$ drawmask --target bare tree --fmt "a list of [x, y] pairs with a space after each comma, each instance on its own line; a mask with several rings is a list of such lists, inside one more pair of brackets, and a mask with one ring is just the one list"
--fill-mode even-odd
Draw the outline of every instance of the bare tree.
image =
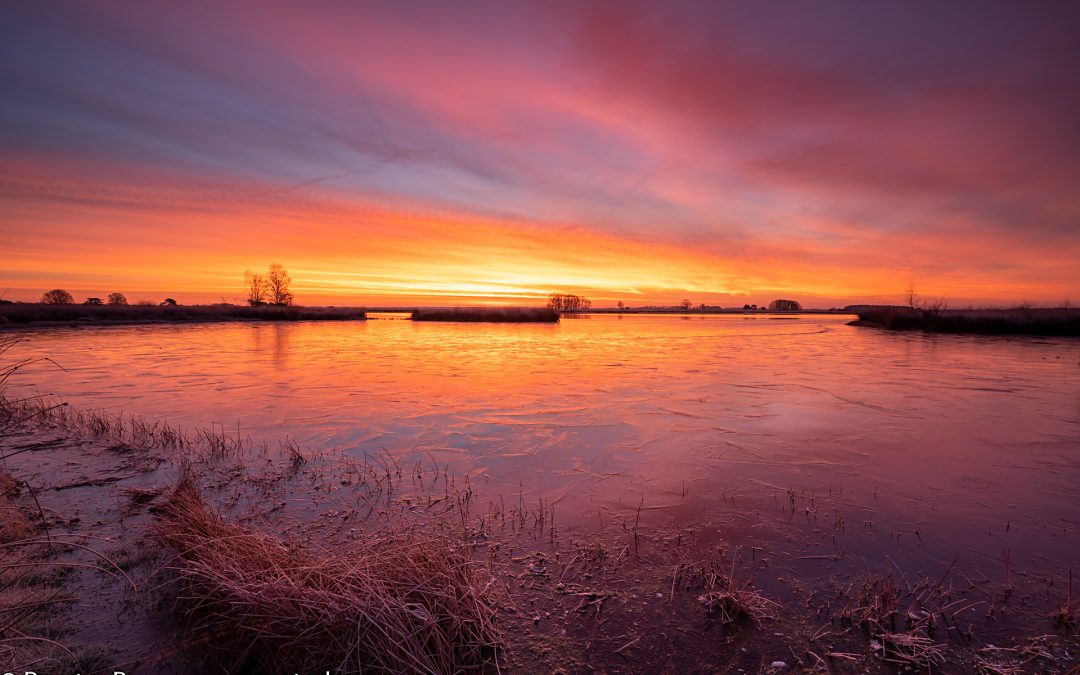
[[128, 301], [124, 294], [117, 292], [113, 292], [108, 295], [107, 302], [110, 305], [127, 305]]
[[943, 297], [934, 297], [922, 296], [917, 293], [913, 282], [909, 282], [908, 288], [905, 292], [905, 298], [909, 307], [914, 310], [917, 310], [926, 316], [936, 316], [945, 311], [948, 307], [948, 301]]
[[588, 310], [592, 305], [592, 301], [585, 297], [572, 294], [566, 294], [554, 293], [549, 296], [547, 307], [556, 311], [571, 312], [575, 312]]
[[916, 291], [913, 281], [909, 281], [908, 287], [905, 293], [905, 297], [910, 308], [915, 309], [919, 299], [919, 297]]
[[689, 311], [692, 306], [692, 302], [688, 299], [684, 298], [680, 304], [684, 311]]
[[293, 297], [289, 289], [292, 280], [283, 266], [277, 263], [270, 265], [269, 271], [266, 280], [268, 292], [271, 303], [277, 305], [291, 305]]
[[41, 303], [48, 304], [74, 304], [74, 298], [71, 293], [63, 289], [54, 289], [44, 293], [41, 298]]
[[263, 275], [249, 271], [245, 271], [244, 276], [244, 280], [245, 290], [247, 294], [247, 301], [249, 305], [254, 306], [265, 304], [268, 291], [268, 286], [266, 278]]

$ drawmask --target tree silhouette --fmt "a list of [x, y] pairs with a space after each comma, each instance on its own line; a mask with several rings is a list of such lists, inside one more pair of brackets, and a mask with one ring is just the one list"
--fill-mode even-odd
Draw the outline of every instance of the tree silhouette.
[[160, 306], [177, 306], [177, 301], [172, 298], [165, 298], [160, 304]]
[[263, 275], [249, 271], [245, 271], [244, 278], [245, 290], [247, 294], [247, 303], [252, 306], [262, 305], [265, 304], [268, 290], [266, 278]]
[[769, 311], [800, 311], [802, 308], [801, 304], [797, 301], [784, 299], [778, 299], [771, 302], [769, 306]]
[[689, 311], [692, 306], [692, 302], [688, 299], [683, 299], [680, 304], [684, 311]]
[[41, 302], [45, 304], [74, 304], [74, 299], [71, 293], [63, 289], [54, 289], [44, 293], [41, 298]]
[[290, 290], [292, 279], [285, 268], [280, 264], [274, 263], [269, 266], [268, 273], [264, 275], [248, 271], [244, 272], [244, 286], [248, 304], [254, 306], [267, 304], [282, 305], [291, 305], [293, 301], [293, 296]]
[[107, 302], [110, 305], [127, 305], [128, 303], [127, 299], [124, 294], [117, 292], [113, 292], [108, 295]]
[[549, 297], [547, 307], [556, 311], [571, 312], [584, 311], [590, 309], [592, 305], [592, 301], [583, 296], [568, 294], [553, 293]]
[[266, 279], [268, 292], [272, 304], [279, 305], [291, 305], [293, 297], [289, 289], [292, 280], [283, 266], [277, 263], [270, 265], [269, 271]]
[[83, 304], [86, 305], [102, 305], [103, 303], [102, 299], [97, 297], [87, 297]]

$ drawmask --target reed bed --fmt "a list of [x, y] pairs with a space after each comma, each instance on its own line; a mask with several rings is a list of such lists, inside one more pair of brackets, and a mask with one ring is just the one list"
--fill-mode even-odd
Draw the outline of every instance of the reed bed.
[[476, 307], [465, 307], [463, 308], [443, 308], [419, 309], [412, 312], [411, 319], [415, 321], [473, 322], [544, 323], [554, 323], [560, 320], [560, 312], [546, 308], [499, 307], [490, 308]]
[[176, 554], [171, 566], [181, 582], [181, 597], [197, 630], [206, 631], [262, 668], [330, 669], [336, 673], [385, 672], [452, 673], [481, 668], [496, 658], [500, 640], [491, 599], [473, 564], [450, 539], [436, 534], [401, 528], [365, 537], [353, 552], [320, 554], [288, 547], [275, 537], [230, 524], [207, 507], [192, 482], [183, 478], [163, 506], [154, 534]]
[[107, 439], [144, 449], [176, 449], [202, 453], [210, 459], [232, 456], [255, 447], [250, 438], [241, 435], [238, 429], [234, 434], [223, 426], [186, 432], [161, 420], [149, 421], [139, 416], [116, 414], [96, 409], [79, 409], [47, 397], [37, 396], [19, 399], [9, 398], [0, 386], [0, 434], [30, 421], [58, 426], [69, 431]]
[[203, 305], [160, 306], [156, 305], [55, 305], [32, 303], [0, 305], [0, 326], [25, 326], [39, 324], [75, 324], [79, 325], [153, 323], [214, 322], [245, 321], [338, 321], [367, 319], [364, 310], [348, 308], [283, 306]]
[[1066, 308], [1023, 308], [1005, 309], [931, 310], [900, 308], [882, 308], [861, 310], [853, 325], [863, 325], [900, 331], [911, 330], [921, 330], [931, 332], [1006, 335], [1080, 336], [1080, 309]]

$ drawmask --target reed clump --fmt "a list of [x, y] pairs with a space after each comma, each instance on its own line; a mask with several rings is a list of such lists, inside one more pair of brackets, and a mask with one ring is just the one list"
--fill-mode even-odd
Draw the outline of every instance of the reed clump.
[[1080, 600], [1073, 598], [1073, 574], [1071, 568], [1068, 574], [1067, 593], [1066, 598], [1064, 603], [1053, 611], [1050, 616], [1056, 627], [1071, 632], [1075, 632], [1078, 624], [1078, 619], [1077, 615], [1080, 614]]
[[545, 308], [513, 307], [461, 307], [459, 308], [441, 308], [419, 309], [412, 312], [411, 318], [415, 321], [483, 322], [556, 323], [560, 318], [560, 313], [556, 310]]
[[727, 625], [746, 620], [758, 626], [765, 620], [775, 621], [779, 619], [780, 604], [770, 599], [752, 587], [749, 580], [740, 583], [735, 580], [734, 565], [737, 554], [733, 558], [731, 572], [726, 575], [719, 566], [718, 561], [714, 560], [708, 565], [701, 565], [700, 570], [704, 584], [704, 592], [696, 598], [705, 608], [707, 614], [719, 620], [721, 624]]
[[706, 592], [698, 597], [698, 601], [702, 603], [709, 615], [714, 616], [723, 624], [733, 624], [743, 619], [759, 625], [763, 620], [777, 620], [779, 616], [779, 605], [750, 587], [730, 585], [729, 586]]
[[876, 327], [899, 331], [920, 330], [930, 332], [1006, 335], [1080, 336], [1080, 309], [1066, 308], [960, 309], [959, 310], [894, 308], [871, 308], [859, 312], [857, 321], [851, 324]]
[[335, 673], [382, 672], [447, 673], [482, 667], [496, 657], [500, 641], [490, 597], [472, 563], [449, 538], [415, 529], [400, 528], [368, 536], [350, 553], [319, 553], [289, 547], [273, 536], [230, 524], [207, 507], [192, 482], [184, 478], [161, 507], [160, 520], [154, 527], [155, 536], [176, 554], [171, 566], [181, 582], [181, 596], [196, 629], [210, 631], [263, 668], [331, 669]]

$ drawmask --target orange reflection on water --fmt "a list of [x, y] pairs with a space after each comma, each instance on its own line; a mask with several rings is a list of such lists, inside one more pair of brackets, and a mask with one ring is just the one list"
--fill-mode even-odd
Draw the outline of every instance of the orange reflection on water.
[[[982, 533], [1011, 521], [1010, 541], [1052, 559], [1066, 560], [1075, 553], [1076, 533], [1049, 536], [1040, 524], [1066, 518], [1078, 492], [1080, 345], [1067, 341], [893, 334], [845, 326], [846, 316], [804, 316], [794, 319], [734, 316], [681, 317], [630, 315], [564, 320], [558, 324], [439, 324], [381, 318], [367, 322], [134, 327], [32, 332], [28, 353], [54, 356], [68, 371], [38, 367], [16, 385], [56, 394], [78, 405], [134, 412], [188, 426], [218, 424], [269, 440], [288, 436], [309, 447], [338, 448], [356, 459], [386, 451], [403, 465], [434, 460], [470, 477], [482, 496], [513, 494], [557, 504], [564, 526], [596, 522], [603, 511], [618, 514], [645, 504], [649, 522], [695, 523], [715, 532], [740, 527], [767, 542], [804, 537], [811, 518], [768, 517], [789, 489], [829, 504], [830, 517], [879, 523], [882, 529], [844, 532], [844, 547], [865, 556], [908, 556], [927, 562], [949, 557], [958, 546], [997, 555]], [[880, 531], [922, 531], [918, 547], [880, 542]]]

